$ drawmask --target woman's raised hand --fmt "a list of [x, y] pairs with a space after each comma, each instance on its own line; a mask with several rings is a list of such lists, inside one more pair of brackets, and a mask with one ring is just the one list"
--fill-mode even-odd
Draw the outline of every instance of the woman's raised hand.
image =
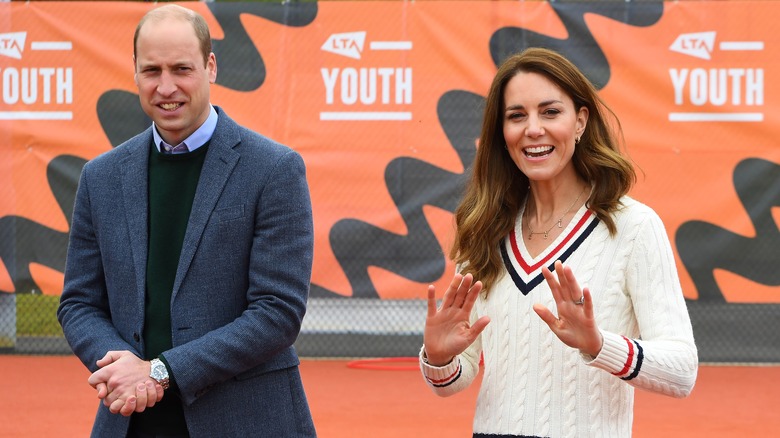
[[536, 303], [533, 308], [535, 312], [543, 319], [558, 338], [567, 345], [593, 357], [597, 356], [602, 347], [603, 339], [595, 321], [592, 297], [588, 288], [580, 288], [570, 267], [564, 267], [560, 261], [555, 261], [555, 275], [546, 267], [542, 267], [542, 272], [550, 288], [557, 307], [557, 317], [546, 306]]
[[455, 274], [442, 300], [441, 307], [437, 308], [434, 285], [429, 285], [428, 290], [428, 306], [424, 337], [425, 350], [429, 364], [435, 366], [443, 366], [447, 364], [457, 355], [463, 352], [485, 328], [489, 322], [489, 317], [483, 316], [472, 325], [469, 320], [472, 308], [482, 288], [482, 282], [473, 282], [472, 274]]

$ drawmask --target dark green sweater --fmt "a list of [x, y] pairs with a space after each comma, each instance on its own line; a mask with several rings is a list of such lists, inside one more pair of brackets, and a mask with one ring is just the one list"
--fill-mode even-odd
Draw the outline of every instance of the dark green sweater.
[[[172, 348], [171, 309], [172, 292], [183, 242], [198, 182], [208, 147], [207, 143], [194, 151], [189, 153], [171, 155], [161, 153], [152, 144], [149, 163], [149, 232], [144, 329], [145, 355], [144, 359], [148, 360], [159, 357], [162, 352]], [[181, 401], [171, 374], [172, 387], [166, 390], [162, 401], [134, 418], [137, 427], [148, 434], [183, 434], [187, 432]]]

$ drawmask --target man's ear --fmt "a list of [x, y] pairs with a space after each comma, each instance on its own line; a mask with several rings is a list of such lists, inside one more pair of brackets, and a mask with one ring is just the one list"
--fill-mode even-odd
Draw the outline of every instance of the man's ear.
[[137, 69], [136, 59], [135, 55], [132, 57], [133, 61], [133, 70], [134, 74], [133, 75], [135, 84], [138, 86]]
[[217, 72], [217, 64], [215, 54], [211, 52], [207, 61], [206, 67], [208, 71], [209, 76], [209, 80], [212, 84], [216, 82]]

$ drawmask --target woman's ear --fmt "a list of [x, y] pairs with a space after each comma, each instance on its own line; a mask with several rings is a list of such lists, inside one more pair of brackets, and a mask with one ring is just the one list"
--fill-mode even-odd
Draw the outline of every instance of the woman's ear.
[[589, 115], [588, 107], [582, 106], [578, 111], [577, 117], [576, 134], [575, 136], [578, 138], [582, 136], [585, 130]]

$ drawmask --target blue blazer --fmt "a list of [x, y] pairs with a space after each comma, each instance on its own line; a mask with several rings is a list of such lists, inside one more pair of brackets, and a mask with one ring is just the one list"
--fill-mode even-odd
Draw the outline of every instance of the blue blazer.
[[[218, 122], [205, 158], [183, 244], [171, 298], [172, 348], [164, 353], [180, 392], [191, 437], [280, 437], [315, 436], [315, 432], [298, 371], [299, 360], [293, 347], [304, 317], [310, 282], [313, 251], [313, 228], [311, 206], [303, 159], [297, 152], [236, 124], [217, 106]], [[148, 162], [153, 133], [151, 128], [87, 163], [82, 170], [75, 202], [62, 295], [58, 314], [65, 336], [77, 357], [94, 373], [97, 361], [111, 350], [130, 350], [142, 358], [148, 233]], [[126, 433], [130, 418], [112, 413], [101, 402], [91, 436], [120, 437]]]

